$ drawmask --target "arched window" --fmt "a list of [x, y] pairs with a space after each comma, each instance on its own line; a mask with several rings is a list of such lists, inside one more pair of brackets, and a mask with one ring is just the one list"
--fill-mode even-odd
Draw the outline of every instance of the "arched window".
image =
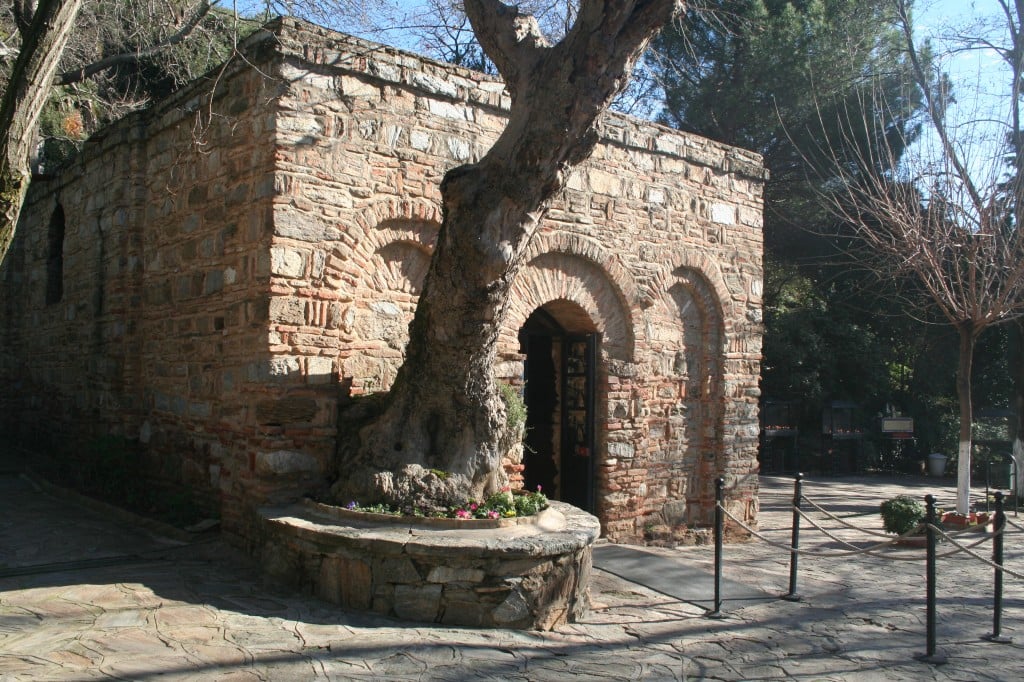
[[61, 205], [57, 204], [51, 217], [48, 230], [47, 272], [46, 293], [46, 304], [52, 304], [60, 302], [63, 296], [63, 279], [65, 224], [65, 215]]

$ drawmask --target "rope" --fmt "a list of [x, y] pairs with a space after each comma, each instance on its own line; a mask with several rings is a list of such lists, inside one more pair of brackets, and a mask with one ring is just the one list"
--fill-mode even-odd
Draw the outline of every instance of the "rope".
[[[795, 552], [800, 555], [827, 558], [841, 558], [861, 554], [897, 561], [921, 561], [919, 556], [903, 557], [880, 553], [879, 549], [896, 544], [899, 540], [919, 534], [926, 525], [920, 524], [915, 528], [884, 543], [877, 543], [865, 548], [858, 548], [851, 543], [833, 534], [800, 509], [796, 508], [800, 516], [808, 520], [812, 526], [834, 541], [844, 546], [854, 548], [846, 552], [821, 552], [795, 548], [791, 545], [772, 540], [749, 526], [722, 506], [717, 505], [727, 516], [748, 533], [770, 545], [789, 552]], [[936, 559], [945, 558], [964, 552], [988, 565], [1020, 578], [1022, 576], [1009, 569], [1002, 567], [972, 551], [976, 547], [988, 542], [994, 535], [987, 534], [975, 542], [968, 545], [959, 544], [954, 538], [966, 532], [974, 532], [970, 527], [950, 533], [940, 527], [932, 525], [940, 537], [949, 541], [956, 549], [952, 551], [936, 554]], [[856, 530], [862, 529], [852, 527]]]
[[947, 534], [940, 528], [933, 525], [931, 527], [952, 544], [958, 548], [958, 551], [945, 554], [942, 556], [949, 556], [962, 551], [991, 567], [1004, 573], [1019, 579], [1024, 579], [1024, 574], [1012, 570], [1000, 565], [989, 559], [978, 554], [971, 549], [981, 543], [981, 541], [972, 545], [966, 546], [960, 544], [951, 536]]
[[[838, 522], [845, 527], [879, 537], [890, 537], [888, 533], [862, 528], [854, 525], [847, 522], [841, 517], [835, 515], [825, 509], [806, 497], [801, 498], [812, 506], [815, 510]], [[811, 518], [804, 516], [809, 520]]]
[[[813, 518], [798, 509], [801, 516], [809, 521], [814, 528], [820, 531], [831, 539], [849, 547], [856, 547], [853, 544], [834, 535], [827, 529], [817, 524]], [[985, 534], [982, 538], [964, 548], [942, 553], [936, 555], [936, 559], [949, 557], [971, 548], [976, 547], [989, 541], [994, 535]], [[963, 546], [952, 542], [953, 538], [968, 532], [977, 532], [974, 528], [968, 527], [951, 533], [944, 530], [940, 530], [941, 537], [949, 540], [959, 548]], [[900, 538], [918, 534], [926, 526], [919, 524], [916, 528], [900, 536]], [[865, 552], [868, 554], [896, 560], [918, 560], [917, 558], [909, 559], [902, 557], [893, 557], [870, 552]]]
[[[884, 547], [893, 545], [899, 540], [915, 533], [919, 529], [914, 529], [887, 542], [876, 544], [868, 547], [845, 552], [821, 552], [795, 548], [790, 545], [771, 540], [746, 524], [731, 513], [720, 504], [716, 505], [731, 519], [747, 532], [768, 544], [789, 552], [795, 552], [800, 555], [827, 558], [840, 558], [863, 554], [869, 555], [892, 560], [909, 561], [919, 561], [920, 557], [898, 557], [886, 554], [879, 554], [877, 550]], [[839, 539], [838, 541], [849, 546], [852, 546]]]
[[891, 560], [902, 561], [918, 561], [918, 557], [902, 557], [879, 553], [876, 549], [887, 546], [897, 544], [898, 540], [917, 535], [920, 531], [921, 527], [920, 525], [903, 534], [896, 537], [885, 543], [880, 543], [864, 548], [859, 548], [850, 542], [832, 534], [829, 530], [819, 525], [811, 518], [802, 512], [799, 513], [805, 518], [818, 530], [834, 541], [842, 545], [856, 549], [856, 551], [840, 554], [816, 553], [812, 555], [826, 557], [862, 553], [867, 555]]
[[1024, 531], [1024, 527], [1009, 518], [1004, 516], [1005, 523], [1013, 527], [1019, 531]]

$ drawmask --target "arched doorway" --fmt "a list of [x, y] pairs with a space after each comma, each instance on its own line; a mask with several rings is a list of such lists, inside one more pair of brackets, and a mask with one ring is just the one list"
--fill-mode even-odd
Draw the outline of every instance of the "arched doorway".
[[596, 393], [599, 335], [591, 319], [577, 304], [562, 300], [548, 303], [532, 312], [519, 331], [520, 352], [524, 354], [524, 397], [527, 407], [527, 429], [523, 476], [526, 489], [533, 490], [540, 486], [548, 496], [594, 512], [594, 470], [597, 416]]

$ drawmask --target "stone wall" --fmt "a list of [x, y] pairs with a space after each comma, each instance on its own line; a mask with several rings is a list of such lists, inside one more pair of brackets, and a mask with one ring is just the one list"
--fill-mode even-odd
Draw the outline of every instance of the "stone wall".
[[[508, 102], [501, 84], [489, 77], [286, 19], [243, 44], [251, 69], [242, 62], [94, 138], [73, 168], [56, 180], [35, 184], [13, 251], [1, 266], [4, 290], [0, 373], [21, 390], [4, 398], [5, 427], [32, 441], [46, 434], [112, 431], [142, 442], [156, 474], [191, 485], [222, 509], [227, 527], [250, 538], [256, 504], [295, 497], [332, 475], [339, 400], [388, 388], [402, 359], [407, 330], [440, 223], [439, 183], [447, 169], [479, 159], [502, 129]], [[542, 307], [566, 329], [599, 333], [595, 509], [609, 538], [637, 540], [651, 526], [705, 523], [711, 516], [714, 477], [726, 475], [734, 510], [751, 519], [756, 513], [757, 386], [760, 352], [762, 168], [758, 156], [626, 117], [608, 116], [601, 127], [603, 141], [551, 206], [515, 289], [496, 373], [516, 384], [524, 373], [517, 333], [532, 312]], [[63, 299], [45, 303], [50, 220], [58, 200], [65, 215]]]
[[[57, 456], [60, 466], [78, 466], [77, 452], [95, 435], [112, 434], [142, 445], [148, 478], [193, 488], [197, 503], [230, 519], [242, 505], [230, 503], [245, 495], [238, 481], [251, 476], [250, 454], [261, 438], [250, 415], [276, 370], [267, 347], [267, 331], [274, 150], [266, 141], [273, 130], [274, 96], [280, 84], [237, 62], [211, 80], [205, 78], [149, 110], [135, 114], [90, 138], [76, 162], [56, 179], [34, 180], [12, 250], [2, 266], [3, 298], [0, 374], [16, 390], [3, 392], [3, 428], [27, 446]], [[63, 254], [60, 300], [47, 300], [53, 250]], [[59, 207], [64, 219], [63, 240], [52, 245], [50, 224]], [[274, 54], [257, 48], [250, 56], [257, 60]]]
[[[609, 537], [636, 539], [646, 526], [709, 522], [716, 476], [725, 474], [744, 517], [753, 518], [760, 338], [762, 168], [756, 155], [624, 117], [609, 116], [602, 126], [603, 141], [590, 161], [577, 170], [551, 208], [515, 288], [497, 373], [514, 382], [523, 374], [517, 333], [533, 309], [562, 305], [566, 326], [574, 314], [585, 329], [601, 333], [597, 510]], [[401, 362], [406, 333], [440, 221], [439, 182], [448, 168], [479, 159], [501, 131], [508, 102], [499, 82], [478, 74], [300, 24], [282, 36], [283, 63], [279, 74], [290, 86], [280, 100], [277, 133], [280, 192], [274, 199], [276, 228], [272, 251], [271, 350], [294, 367], [312, 362], [341, 381], [351, 395], [388, 388]]]
[[592, 565], [592, 546], [601, 531], [597, 519], [579, 509], [557, 502], [533, 517], [490, 521], [442, 519], [360, 519], [367, 515], [309, 502], [260, 510], [266, 520], [261, 557], [265, 574], [283, 587], [300, 588], [349, 609], [371, 611], [408, 620], [478, 627], [551, 630], [579, 620], [589, 608], [589, 582]]

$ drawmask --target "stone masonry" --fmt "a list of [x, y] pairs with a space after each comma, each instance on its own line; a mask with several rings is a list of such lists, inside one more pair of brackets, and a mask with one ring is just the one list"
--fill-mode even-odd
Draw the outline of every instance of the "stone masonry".
[[[481, 158], [504, 124], [508, 101], [499, 80], [289, 19], [277, 19], [241, 45], [244, 58], [92, 137], [78, 160], [59, 176], [34, 181], [14, 246], [0, 267], [0, 429], [25, 445], [68, 452], [98, 434], [113, 434], [138, 443], [145, 455], [145, 476], [189, 486], [232, 533], [253, 540], [259, 505], [288, 502], [325, 484], [336, 471], [337, 410], [352, 396], [387, 389], [402, 359], [406, 335], [441, 219], [439, 184], [447, 169]], [[609, 539], [636, 542], [652, 527], [685, 528], [710, 521], [715, 477], [725, 476], [731, 509], [748, 520], [756, 519], [757, 408], [761, 329], [763, 167], [757, 155], [628, 117], [608, 115], [601, 125], [602, 142], [551, 206], [515, 288], [495, 374], [521, 385], [526, 357], [518, 333], [539, 308], [567, 334], [592, 334], [599, 340], [594, 385], [593, 509]], [[522, 463], [508, 462], [514, 477], [522, 477]]]

